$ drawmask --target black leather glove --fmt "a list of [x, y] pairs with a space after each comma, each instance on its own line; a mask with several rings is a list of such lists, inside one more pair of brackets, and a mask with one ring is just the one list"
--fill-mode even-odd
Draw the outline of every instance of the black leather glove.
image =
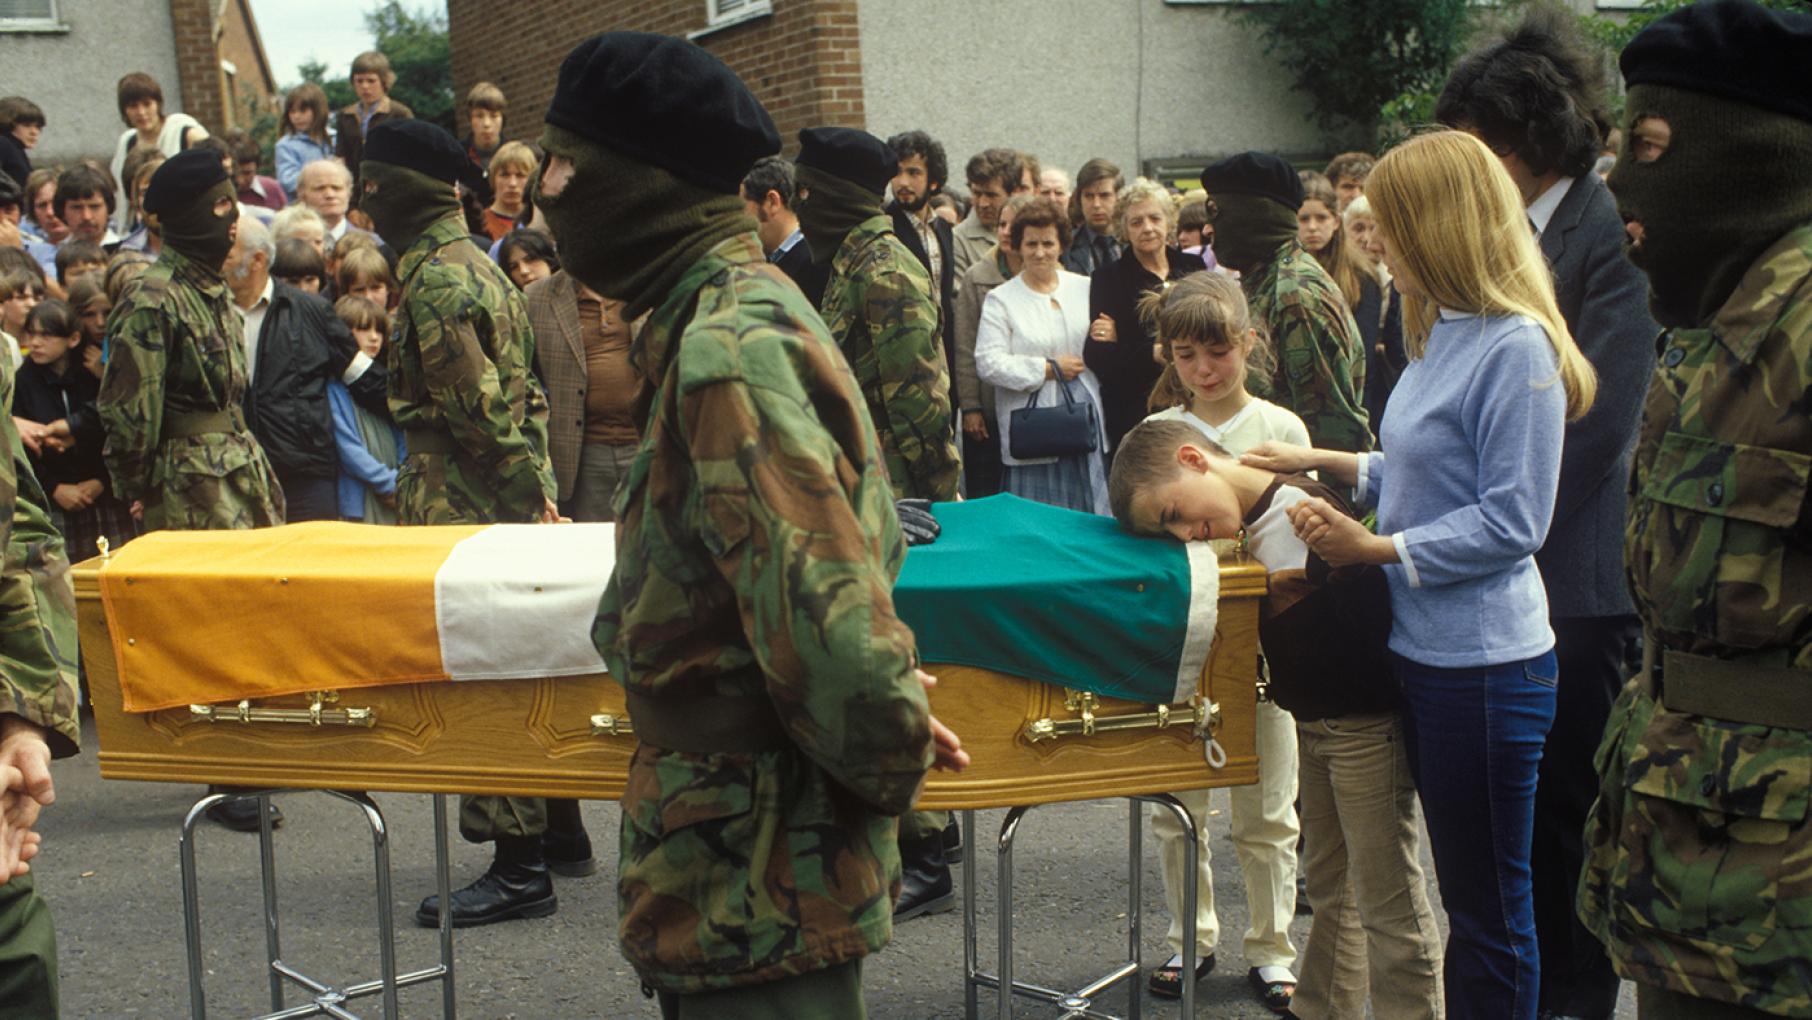
[[930, 511], [931, 501], [923, 499], [896, 500], [896, 510], [909, 547], [934, 543], [941, 532], [941, 526]]

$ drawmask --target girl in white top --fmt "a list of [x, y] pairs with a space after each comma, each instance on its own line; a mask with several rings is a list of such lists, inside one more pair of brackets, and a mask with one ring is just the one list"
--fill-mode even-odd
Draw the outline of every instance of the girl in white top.
[[[1156, 319], [1166, 367], [1152, 394], [1153, 419], [1186, 421], [1234, 456], [1272, 439], [1307, 444], [1309, 431], [1296, 414], [1247, 392], [1247, 376], [1254, 370], [1268, 374], [1271, 362], [1270, 347], [1253, 327], [1239, 283], [1225, 274], [1199, 271], [1143, 299], [1140, 315]], [[1296, 906], [1298, 820], [1294, 807], [1298, 778], [1297, 741], [1293, 717], [1272, 703], [1257, 705], [1258, 785], [1230, 788], [1231, 835], [1241, 863], [1250, 915], [1241, 953], [1250, 966], [1248, 980], [1260, 1000], [1273, 1009], [1287, 1008], [1295, 987], [1296, 951], [1287, 934]], [[1174, 956], [1150, 975], [1149, 986], [1155, 995], [1180, 996], [1184, 850], [1182, 829], [1168, 810], [1153, 810], [1151, 817], [1162, 860], [1166, 899], [1172, 916], [1168, 939]], [[1174, 793], [1193, 815], [1199, 848], [1197, 926], [1198, 977], [1212, 965], [1218, 934], [1207, 831], [1208, 790]]]
[[141, 144], [155, 146], [167, 157], [172, 157], [209, 136], [205, 128], [193, 117], [180, 113], [165, 114], [163, 93], [155, 79], [139, 71], [122, 76], [117, 87], [120, 115], [129, 128], [121, 135], [110, 165], [117, 191], [114, 209], [114, 229], [122, 236], [131, 231], [133, 211], [122, 176], [126, 158], [133, 148]]
[[[1051, 200], [1039, 199], [1022, 208], [1012, 223], [1010, 239], [1021, 260], [1021, 273], [986, 295], [975, 346], [975, 368], [981, 381], [994, 387], [1004, 490], [1036, 501], [1104, 515], [1109, 513], [1103, 454], [1106, 444], [1098, 382], [1081, 357], [1089, 323], [1089, 278], [1063, 270], [1058, 262], [1069, 241], [1067, 217]], [[1064, 404], [1066, 383], [1071, 400], [1093, 404], [1098, 435], [1094, 450], [1066, 457], [1017, 458], [1012, 455], [1011, 411], [1025, 407], [1035, 395], [1040, 408]]]

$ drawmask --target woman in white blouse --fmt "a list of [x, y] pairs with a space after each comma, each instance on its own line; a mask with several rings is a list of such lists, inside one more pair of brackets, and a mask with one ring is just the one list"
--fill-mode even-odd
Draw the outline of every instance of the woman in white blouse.
[[[1068, 245], [1070, 229], [1066, 216], [1052, 201], [1041, 199], [1026, 206], [1013, 221], [1010, 238], [1023, 264], [1019, 275], [990, 292], [985, 300], [975, 348], [976, 371], [982, 382], [993, 385], [1005, 491], [1036, 501], [1104, 515], [1109, 512], [1102, 450], [1106, 449], [1098, 382], [1081, 357], [1089, 323], [1089, 278], [1062, 269], [1059, 260]], [[1073, 400], [1094, 406], [1097, 436], [1093, 450], [1069, 456], [1026, 459], [1013, 457], [1011, 413], [1036, 397], [1039, 408], [1063, 405], [1066, 385]]]

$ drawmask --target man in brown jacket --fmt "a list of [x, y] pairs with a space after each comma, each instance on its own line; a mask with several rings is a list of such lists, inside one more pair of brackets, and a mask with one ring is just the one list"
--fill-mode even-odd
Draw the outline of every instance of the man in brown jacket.
[[549, 403], [549, 454], [558, 485], [558, 501], [562, 514], [576, 521], [614, 521], [614, 494], [636, 451], [637, 433], [631, 406], [635, 392], [635, 376], [627, 358], [634, 328], [622, 318], [623, 302], [601, 298], [562, 270], [529, 286], [525, 292], [531, 324], [535, 335], [539, 373], [547, 390]]

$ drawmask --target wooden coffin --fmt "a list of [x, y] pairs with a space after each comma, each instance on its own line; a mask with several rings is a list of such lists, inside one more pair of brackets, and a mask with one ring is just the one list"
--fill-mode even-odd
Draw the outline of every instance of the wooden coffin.
[[[98, 579], [100, 560], [90, 560], [74, 568], [80, 635], [99, 739], [99, 767], [104, 778], [287, 788], [494, 794], [603, 799], [619, 799], [635, 743], [620, 686], [605, 675], [556, 679], [414, 684], [139, 713], [125, 713]], [[1210, 769], [1194, 721], [1197, 705], [1153, 706], [1068, 692], [1063, 688], [972, 667], [929, 665], [940, 681], [931, 695], [932, 710], [959, 734], [974, 763], [961, 774], [934, 773], [920, 805], [932, 809], [990, 808], [1254, 783], [1258, 777], [1254, 745], [1258, 602], [1265, 592], [1265, 573], [1257, 564], [1222, 564], [1218, 632], [1200, 686], [1200, 705], [1214, 707], [1213, 731], [1227, 757], [1223, 767]], [[1100, 626], [1106, 641], [1111, 623], [1078, 620], [1078, 626]]]

